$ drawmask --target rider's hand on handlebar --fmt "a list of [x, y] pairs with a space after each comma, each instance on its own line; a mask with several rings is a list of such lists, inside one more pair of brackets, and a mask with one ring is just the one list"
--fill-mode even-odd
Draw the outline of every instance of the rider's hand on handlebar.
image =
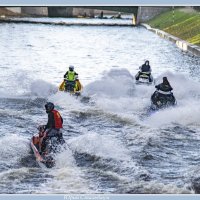
[[46, 125], [40, 125], [36, 128], [41, 132], [44, 132], [45, 126]]

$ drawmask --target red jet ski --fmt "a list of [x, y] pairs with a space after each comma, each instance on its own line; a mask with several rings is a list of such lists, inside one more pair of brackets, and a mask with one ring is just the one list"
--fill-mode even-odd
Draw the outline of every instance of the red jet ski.
[[[43, 142], [42, 142], [46, 134], [44, 130], [43, 126], [39, 126], [38, 128], [39, 132], [38, 135], [33, 136], [31, 140], [31, 147], [35, 156], [37, 163], [38, 161], [39, 166], [45, 166], [48, 168], [53, 168], [51, 167], [55, 166], [55, 158], [54, 160], [55, 153], [59, 152], [57, 150], [59, 145], [64, 143], [64, 139], [62, 142], [58, 142], [56, 137], [52, 138], [48, 138], [46, 141], [46, 148], [44, 149], [42, 148]], [[55, 147], [56, 145], [56, 149]]]

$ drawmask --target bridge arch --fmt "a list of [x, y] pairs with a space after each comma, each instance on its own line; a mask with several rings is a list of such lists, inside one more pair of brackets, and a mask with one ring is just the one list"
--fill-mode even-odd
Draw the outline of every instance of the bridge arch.
[[138, 14], [138, 6], [79, 6], [73, 7], [67, 6], [69, 7], [48, 7], [48, 16], [51, 17], [72, 17], [73, 8], [77, 8], [90, 9], [100, 10], [105, 11], [105, 10], [109, 11], [113, 11], [130, 14], [133, 14], [133, 24], [135, 24], [135, 26], [138, 22], [137, 18]]

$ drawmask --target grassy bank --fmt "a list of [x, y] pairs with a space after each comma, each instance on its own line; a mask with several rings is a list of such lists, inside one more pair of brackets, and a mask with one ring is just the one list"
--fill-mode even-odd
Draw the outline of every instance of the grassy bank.
[[162, 14], [147, 22], [151, 27], [160, 29], [168, 33], [187, 41], [190, 43], [197, 45], [200, 45], [200, 12], [196, 12], [190, 9], [176, 9], [174, 10], [168, 11]]

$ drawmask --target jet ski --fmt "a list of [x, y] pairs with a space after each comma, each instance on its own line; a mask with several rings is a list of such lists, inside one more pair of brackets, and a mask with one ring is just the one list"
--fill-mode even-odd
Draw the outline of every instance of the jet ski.
[[[150, 76], [151, 82], [149, 79], [149, 73], [147, 72], [140, 72], [140, 75], [138, 72], [138, 75], [137, 73], [135, 77], [136, 79], [136, 84], [145, 84], [149, 85], [153, 83], [153, 78], [151, 74]], [[139, 80], [138, 78], [139, 75]]]
[[66, 142], [63, 139], [59, 140], [55, 137], [48, 138], [45, 143], [45, 149], [42, 150], [42, 142], [45, 136], [45, 134], [44, 129], [39, 126], [39, 134], [33, 136], [31, 140], [31, 147], [35, 156], [36, 160], [40, 167], [42, 167], [44, 166], [48, 168], [51, 168], [55, 166], [55, 153], [57, 153], [60, 151], [61, 145], [62, 145]]
[[164, 108], [171, 106], [175, 106], [177, 103], [175, 98], [172, 92], [167, 92], [169, 93], [164, 94], [164, 92], [161, 93], [161, 91], [156, 90], [151, 97], [151, 108], [154, 110], [156, 110]]
[[[62, 80], [64, 81], [60, 84], [59, 89], [59, 91], [67, 92], [71, 94], [72, 95], [78, 96], [81, 95], [81, 94], [83, 87], [79, 80], [72, 81]], [[76, 86], [77, 84], [77, 88]]]

